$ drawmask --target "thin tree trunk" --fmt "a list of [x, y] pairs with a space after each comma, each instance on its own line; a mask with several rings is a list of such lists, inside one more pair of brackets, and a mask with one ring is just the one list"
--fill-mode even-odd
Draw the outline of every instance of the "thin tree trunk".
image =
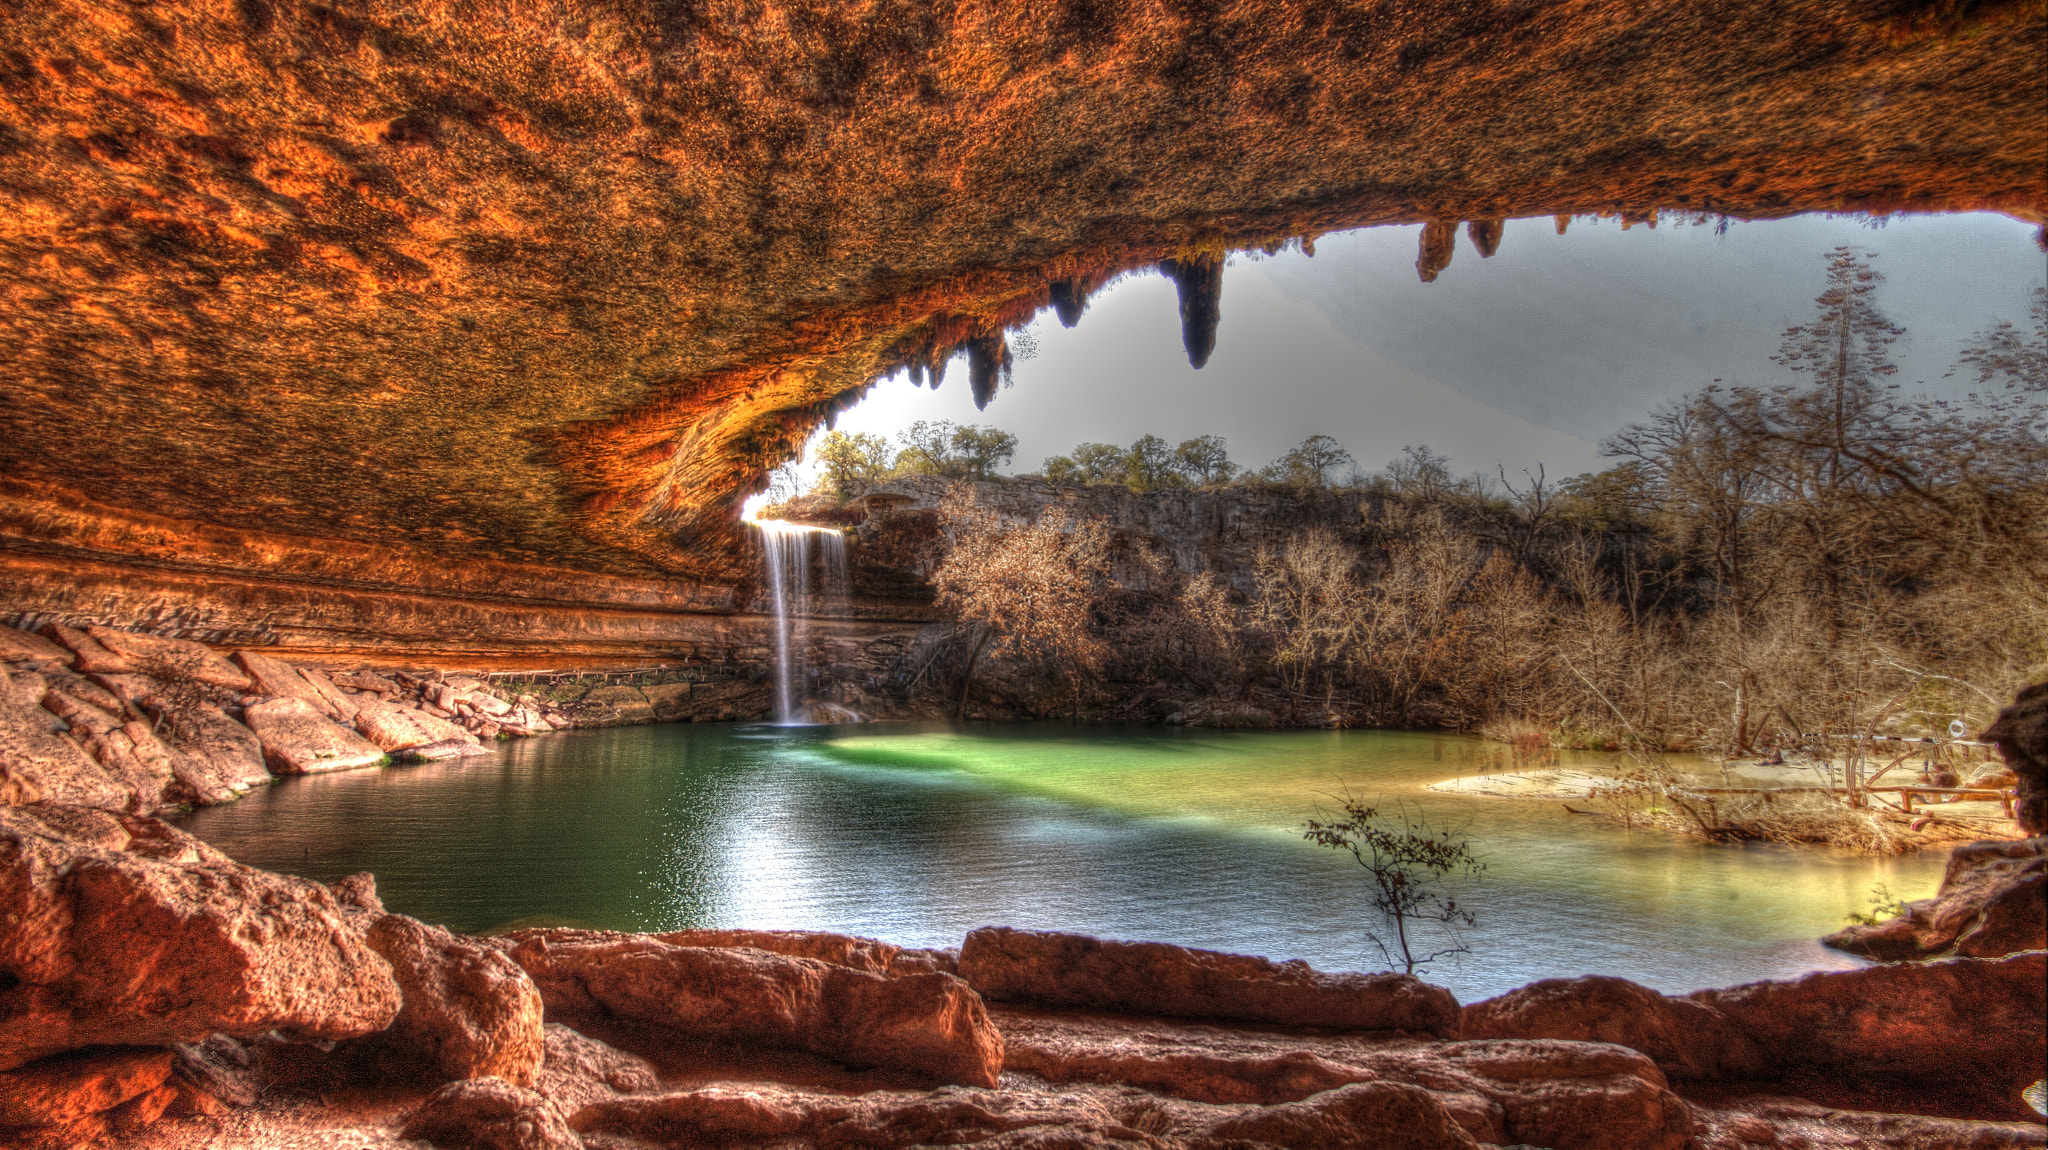
[[993, 635], [993, 629], [985, 625], [979, 625], [979, 636], [971, 650], [963, 675], [961, 690], [956, 706], [954, 721], [962, 721], [968, 700], [974, 671], [984, 648]]

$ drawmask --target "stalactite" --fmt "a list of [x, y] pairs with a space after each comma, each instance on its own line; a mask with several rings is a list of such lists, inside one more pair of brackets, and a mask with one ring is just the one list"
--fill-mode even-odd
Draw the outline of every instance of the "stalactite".
[[1416, 268], [1422, 282], [1433, 282], [1444, 268], [1451, 262], [1455, 243], [1456, 221], [1438, 220], [1425, 223], [1421, 232]]
[[1088, 297], [1080, 280], [1058, 280], [1050, 285], [1051, 304], [1063, 327], [1075, 328], [1088, 304]]
[[1561, 236], [1566, 234], [1567, 228], [1571, 220], [1571, 216], [1567, 214], [1558, 214], [1553, 217], [1556, 234]]
[[1193, 256], [1185, 260], [1169, 258], [1160, 262], [1160, 270], [1177, 285], [1184, 345], [1190, 364], [1198, 370], [1207, 363], [1215, 348], [1217, 328], [1220, 322], [1220, 296], [1223, 268], [1223, 259], [1220, 253]]
[[1001, 375], [1011, 366], [1011, 357], [1003, 333], [997, 333], [973, 337], [967, 343], [971, 393], [978, 410], [984, 410], [995, 394]]
[[1490, 219], [1488, 220], [1472, 220], [1467, 223], [1467, 231], [1468, 237], [1483, 259], [1491, 256], [1497, 251], [1504, 232], [1504, 219]]

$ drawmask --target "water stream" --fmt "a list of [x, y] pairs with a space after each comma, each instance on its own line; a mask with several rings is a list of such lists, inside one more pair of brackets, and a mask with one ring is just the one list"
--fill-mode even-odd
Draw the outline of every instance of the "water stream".
[[[787, 726], [811, 721], [806, 703], [810, 674], [807, 620], [814, 615], [843, 615], [848, 591], [847, 561], [843, 532], [833, 529], [775, 520], [749, 520], [761, 534], [776, 623], [775, 703], [777, 724]], [[812, 566], [818, 567], [818, 589], [812, 593]]]
[[494, 758], [287, 779], [229, 806], [195, 811], [182, 825], [246, 863], [327, 880], [369, 869], [390, 909], [469, 931], [548, 922], [640, 931], [712, 926], [835, 930], [913, 945], [957, 946], [967, 931], [990, 923], [1142, 939], [1309, 961], [1321, 969], [1383, 969], [1357, 864], [1300, 839], [1299, 825], [1340, 790], [1417, 804], [1471, 836], [1489, 867], [1460, 897], [1480, 918], [1464, 937], [1472, 952], [1427, 971], [1467, 1002], [1542, 978], [1604, 972], [1673, 992], [1862, 964], [1814, 941], [1869, 905], [1875, 883], [1906, 899], [1927, 896], [1939, 882], [1945, 851], [1882, 859], [1825, 849], [1708, 843], [1571, 816], [1555, 803], [1431, 793], [1429, 782], [1492, 770], [1497, 745], [1459, 736], [1367, 731], [1234, 732], [1047, 724], [798, 726], [684, 724], [571, 732], [507, 744]]

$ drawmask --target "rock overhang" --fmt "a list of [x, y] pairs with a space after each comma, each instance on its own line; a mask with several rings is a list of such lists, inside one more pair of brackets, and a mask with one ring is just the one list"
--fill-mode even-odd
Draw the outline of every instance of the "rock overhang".
[[966, 352], [984, 377], [1008, 327], [1051, 305], [1068, 318], [1113, 274], [1170, 260], [1182, 283], [1232, 250], [1273, 246], [1349, 226], [1425, 222], [1438, 243], [1455, 223], [1534, 215], [1991, 209], [2039, 222], [2048, 210], [2048, 11], [2038, 1], [1943, 4], [1533, 2], [956, 5], [830, 2], [761, 6], [656, 3], [438, 4], [58, 0], [15, 15], [0, 36], [0, 272], [12, 302], [0, 318], [0, 470], [9, 476], [6, 563], [64, 548], [37, 507], [71, 508], [67, 539], [92, 535], [114, 575], [204, 549], [215, 566], [382, 594], [458, 589], [544, 610], [553, 597], [636, 600], [671, 589], [696, 604], [752, 572], [737, 505], [819, 425], [881, 375]]

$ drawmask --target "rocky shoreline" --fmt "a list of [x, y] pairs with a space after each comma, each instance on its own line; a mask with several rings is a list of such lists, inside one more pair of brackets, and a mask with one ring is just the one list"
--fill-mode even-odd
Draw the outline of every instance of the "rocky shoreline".
[[2048, 1055], [2048, 950], [1947, 958], [1671, 997], [1612, 977], [1543, 981], [1469, 1007], [1411, 975], [1322, 973], [1300, 963], [1002, 928], [975, 930], [957, 950], [905, 950], [879, 941], [816, 933], [688, 931], [654, 935], [538, 928], [472, 939], [383, 910], [368, 874], [327, 885], [247, 868], [159, 820], [59, 804], [0, 807], [0, 912], [21, 925], [0, 944], [0, 1143], [37, 1150], [114, 1145], [134, 1148], [349, 1146], [559, 1150], [751, 1145], [884, 1148], [923, 1146], [1418, 1150], [1527, 1146], [1588, 1150], [1733, 1150], [1752, 1147], [2040, 1148], [2048, 1136], [2018, 1100]]
[[[766, 704], [766, 686], [742, 679], [657, 689], [578, 683], [573, 700], [444, 674], [322, 668], [102, 627], [0, 633], [0, 1014], [0, 1145], [37, 1150], [436, 1146], [448, 1150], [627, 1150], [710, 1145], [875, 1150], [939, 1144], [1023, 1148], [1413, 1150], [1725, 1150], [2048, 1147], [2048, 1132], [2019, 1098], [2048, 1057], [2047, 839], [1983, 843], [1956, 852], [1941, 894], [1894, 921], [1827, 940], [1893, 964], [1674, 997], [1613, 978], [1548, 979], [1474, 1005], [1408, 975], [1318, 972], [1301, 963], [989, 926], [952, 950], [908, 950], [875, 940], [778, 931], [609, 932], [542, 928], [471, 938], [385, 910], [367, 873], [328, 885], [244, 866], [150, 813], [228, 800], [277, 776], [483, 752], [485, 741], [582, 726], [710, 716]], [[2019, 722], [2002, 748], [2030, 787], [2040, 774], [2042, 723]]]
[[484, 678], [433, 671], [346, 669], [283, 660], [248, 648], [226, 655], [200, 642], [104, 627], [49, 624], [36, 633], [0, 626], [0, 802], [19, 804], [52, 801], [138, 815], [228, 802], [284, 776], [485, 754], [493, 741], [577, 728], [650, 722], [760, 718], [770, 710], [770, 688], [747, 676], [717, 677], [699, 668], [695, 679], [635, 685], [605, 681], [510, 692]]

